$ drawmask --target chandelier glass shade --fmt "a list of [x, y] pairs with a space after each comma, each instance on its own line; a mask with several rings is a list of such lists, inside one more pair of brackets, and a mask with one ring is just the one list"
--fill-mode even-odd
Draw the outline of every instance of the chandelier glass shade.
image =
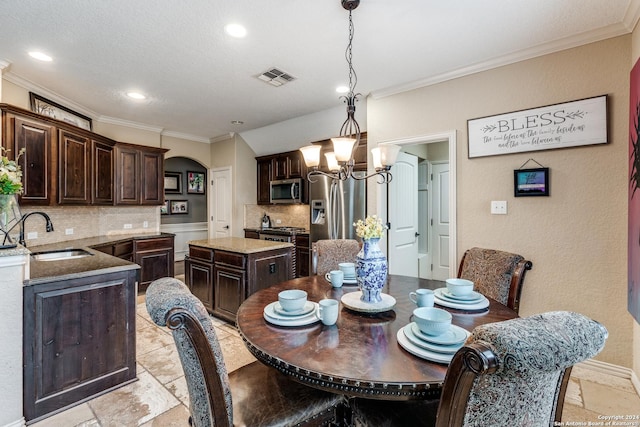
[[359, 145], [361, 136], [360, 127], [355, 118], [355, 104], [361, 94], [355, 92], [357, 77], [352, 62], [352, 44], [354, 32], [354, 27], [352, 17], [352, 11], [359, 6], [360, 0], [341, 0], [343, 8], [349, 11], [349, 40], [345, 54], [349, 70], [349, 90], [347, 94], [341, 97], [347, 106], [347, 118], [343, 123], [338, 137], [332, 138], [333, 151], [325, 153], [328, 168], [329, 172], [319, 170], [321, 145], [312, 145], [300, 148], [307, 166], [310, 170], [307, 177], [310, 182], [314, 182], [313, 176], [322, 175], [338, 180], [346, 180], [351, 178], [360, 180], [378, 176], [378, 183], [387, 183], [391, 181], [392, 177], [390, 169], [394, 162], [401, 147], [388, 144], [380, 145], [376, 148], [372, 149], [372, 153], [375, 172], [364, 176], [358, 176], [354, 174], [354, 164], [353, 153], [355, 148]]

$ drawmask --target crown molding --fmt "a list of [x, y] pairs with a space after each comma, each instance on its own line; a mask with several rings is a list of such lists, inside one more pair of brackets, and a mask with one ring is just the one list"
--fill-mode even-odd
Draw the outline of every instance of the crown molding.
[[10, 71], [3, 75], [3, 78], [10, 82], [26, 89], [31, 92], [34, 92], [53, 101], [95, 120], [99, 115], [95, 112], [79, 104], [29, 80], [17, 75]]
[[234, 132], [228, 132], [230, 133], [223, 134], [209, 139], [209, 142], [213, 144], [218, 142], [225, 141], [234, 137], [236, 133]]
[[424, 79], [372, 92], [371, 96], [374, 100], [421, 88], [481, 72], [546, 55], [619, 36], [630, 33], [634, 28], [629, 29], [633, 22], [637, 22], [640, 5], [640, 0], [632, 0], [633, 4], [629, 7], [627, 15], [635, 13], [635, 18], [630, 18], [628, 23], [618, 23], [593, 31], [583, 33], [548, 43], [535, 46], [529, 49], [506, 55]]
[[10, 62], [3, 60], [0, 59], [0, 72], [1, 74], [4, 70], [9, 68], [11, 64]]
[[631, 0], [628, 7], [623, 19], [623, 23], [630, 33], [635, 29], [635, 28], [640, 18], [640, 0]]
[[163, 132], [163, 128], [155, 126], [152, 126], [141, 123], [126, 120], [107, 116], [100, 116], [95, 120], [102, 123], [116, 125], [136, 129], [141, 130], [148, 131], [160, 134]]
[[161, 134], [163, 136], [173, 137], [181, 139], [186, 140], [203, 143], [210, 143], [210, 139], [208, 138], [198, 136], [179, 132], [169, 131], [162, 131]]

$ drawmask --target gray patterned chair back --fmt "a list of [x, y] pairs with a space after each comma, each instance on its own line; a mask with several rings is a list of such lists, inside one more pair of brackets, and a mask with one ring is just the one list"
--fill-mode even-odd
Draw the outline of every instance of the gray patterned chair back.
[[560, 421], [567, 379], [574, 364], [593, 357], [603, 349], [608, 333], [604, 326], [578, 313], [557, 311], [476, 327], [464, 347], [457, 352], [447, 371], [437, 416], [436, 427], [475, 426], [552, 426], [555, 421]]
[[476, 290], [484, 295], [488, 296], [518, 312], [522, 287], [526, 271], [532, 269], [532, 263], [520, 255], [497, 250], [479, 248], [475, 247], [466, 251], [461, 261], [457, 277], [470, 280], [474, 282]]
[[312, 244], [312, 269], [313, 273], [323, 276], [330, 271], [338, 269], [338, 264], [344, 262], [355, 262], [358, 253], [360, 249], [360, 244], [357, 240], [351, 239], [329, 239], [325, 240], [319, 240]]
[[[187, 286], [175, 278], [163, 278], [152, 282], [146, 292], [146, 306], [151, 318], [157, 325], [169, 327], [172, 331], [185, 376], [190, 398], [190, 410], [193, 426], [198, 427], [217, 425], [232, 425], [233, 411], [228, 375], [212, 321], [202, 303], [192, 295]], [[204, 333], [191, 333], [199, 329]]]

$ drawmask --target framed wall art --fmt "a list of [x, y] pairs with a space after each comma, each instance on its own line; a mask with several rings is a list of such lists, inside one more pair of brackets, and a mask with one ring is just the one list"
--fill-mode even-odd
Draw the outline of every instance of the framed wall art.
[[549, 168], [540, 167], [542, 168], [526, 169], [520, 169], [514, 170], [514, 197], [533, 196], [549, 196]]
[[170, 201], [170, 213], [173, 214], [187, 214], [188, 212], [188, 201], [186, 200], [174, 200]]
[[92, 130], [92, 119], [59, 104], [38, 95], [32, 92], [29, 92], [31, 110], [36, 113], [54, 118], [71, 124], [90, 131]]
[[166, 194], [182, 194], [182, 172], [164, 172], [164, 190]]
[[166, 215], [170, 214], [169, 200], [165, 200], [163, 205], [160, 206], [160, 211], [161, 215]]
[[468, 157], [470, 158], [581, 146], [608, 143], [607, 118], [607, 94], [596, 97], [475, 119], [467, 120], [468, 140]]
[[198, 194], [205, 194], [205, 187], [204, 183], [205, 179], [205, 174], [200, 172], [187, 171], [187, 193]]

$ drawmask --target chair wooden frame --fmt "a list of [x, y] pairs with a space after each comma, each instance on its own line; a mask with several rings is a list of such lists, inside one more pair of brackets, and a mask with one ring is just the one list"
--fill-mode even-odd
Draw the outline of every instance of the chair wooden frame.
[[[498, 360], [490, 345], [477, 342], [462, 347], [455, 355], [447, 371], [440, 400], [435, 427], [463, 427], [468, 400], [474, 381], [481, 375], [494, 373], [499, 367]], [[572, 367], [567, 367], [560, 376], [554, 399], [554, 405], [548, 425], [554, 425], [554, 421], [560, 423], [567, 385]]]
[[[532, 262], [528, 260], [524, 259], [517, 263], [513, 271], [509, 288], [507, 306], [517, 312], [519, 312], [520, 301], [524, 278], [527, 271], [532, 269]], [[469, 250], [466, 250], [460, 262], [457, 274], [457, 277], [460, 278], [462, 274], [464, 263]]]

